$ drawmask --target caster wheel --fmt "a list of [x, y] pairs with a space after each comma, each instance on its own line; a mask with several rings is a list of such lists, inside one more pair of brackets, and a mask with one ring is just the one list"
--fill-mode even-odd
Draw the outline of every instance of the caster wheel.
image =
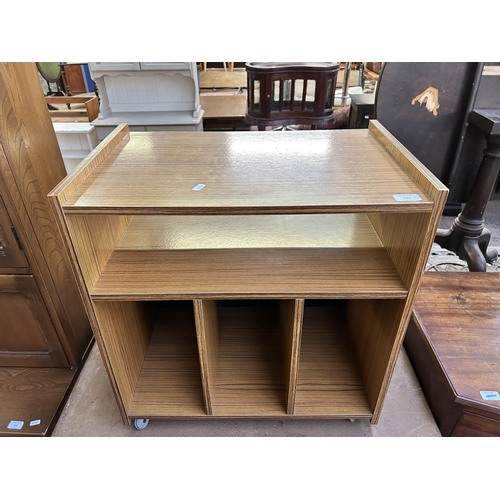
[[149, 422], [149, 419], [135, 419], [134, 421], [134, 425], [137, 430], [142, 430], [146, 428]]
[[353, 418], [348, 419], [351, 421], [349, 422], [356, 422], [356, 420], [357, 419]]

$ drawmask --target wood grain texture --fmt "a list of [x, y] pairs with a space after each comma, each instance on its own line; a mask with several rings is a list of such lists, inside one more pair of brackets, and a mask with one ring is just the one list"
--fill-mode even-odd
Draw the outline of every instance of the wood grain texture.
[[247, 306], [238, 307], [237, 300], [234, 304], [219, 308], [219, 343], [217, 376], [214, 393], [214, 403], [213, 414], [217, 416], [279, 416], [286, 415], [285, 372], [279, 322], [279, 303], [266, 301]]
[[182, 303], [175, 305], [163, 305], [160, 310], [140, 373], [140, 377], [127, 413], [133, 418], [197, 417], [206, 415], [201, 376], [192, 303]]
[[116, 127], [114, 131], [105, 138], [78, 166], [58, 184], [52, 190], [48, 195], [50, 200], [56, 197], [61, 207], [73, 193], [104, 160], [108, 155], [112, 153], [116, 155], [127, 143], [129, 139], [129, 130], [127, 124], [123, 124]]
[[[70, 370], [62, 368], [0, 368], [0, 436], [49, 436], [56, 422], [63, 405], [66, 395], [75, 375], [76, 370]], [[22, 429], [6, 429], [11, 421], [23, 421]], [[38, 421], [39, 419], [40, 423], [29, 425]]]
[[246, 88], [247, 82], [247, 76], [246, 71], [230, 71], [230, 72], [214, 70], [207, 70], [200, 73], [200, 88], [207, 88], [211, 89], [216, 88], [225, 88], [229, 87], [234, 88]]
[[387, 129], [376, 120], [370, 120], [368, 129], [374, 136], [387, 150], [397, 161], [402, 168], [433, 201], [437, 204], [444, 202], [443, 198], [447, 198], [448, 190], [440, 180], [431, 172], [402, 144], [398, 141], [389, 133]]
[[[97, 96], [45, 96], [45, 102], [58, 106], [58, 110], [50, 110], [49, 114], [53, 122], [66, 122], [70, 121], [87, 122], [91, 122], [97, 118], [99, 113], [99, 102]], [[66, 104], [74, 105], [69, 109], [67, 108]], [[74, 106], [76, 104], [81, 106]]]
[[0, 196], [0, 266], [1, 272], [10, 267], [17, 267], [23, 268], [30, 267], [23, 252], [20, 248], [11, 229], [13, 225], [7, 212], [5, 205]]
[[247, 98], [246, 94], [226, 95], [200, 95], [200, 104], [202, 109], [204, 110], [203, 119], [215, 119], [227, 118], [232, 119], [237, 118], [244, 119], [246, 114]]
[[261, 215], [215, 216], [206, 215], [192, 216], [132, 216], [129, 226], [116, 247], [117, 250], [176, 250], [254, 248], [363, 248], [369, 250], [383, 246], [367, 215], [363, 214], [334, 214], [300, 215]]
[[111, 369], [116, 378], [119, 394], [125, 408], [129, 407], [135, 392], [141, 369], [146, 353], [156, 317], [156, 312], [154, 305], [141, 302], [94, 302], [95, 313], [99, 323], [103, 346], [108, 357]]
[[[113, 299], [119, 296], [138, 299], [165, 298], [230, 297], [231, 295], [252, 296], [294, 297], [303, 295], [324, 296], [343, 294], [404, 297], [406, 293], [400, 279], [370, 222], [365, 214], [318, 215], [214, 216], [134, 216], [91, 292], [93, 297], [101, 299]], [[95, 238], [95, 249], [101, 240], [108, 241], [101, 235], [86, 236], [83, 230], [81, 245]], [[75, 215], [67, 215], [68, 223], [81, 218], [89, 221], [99, 216]], [[93, 258], [94, 250], [87, 248], [82, 251], [90, 255], [85, 260]], [[118, 216], [107, 216], [114, 221]]]
[[70, 233], [74, 248], [77, 255], [80, 268], [86, 284], [87, 289], [92, 289], [99, 278], [109, 258], [115, 249], [117, 244], [124, 232], [131, 218], [127, 216], [108, 217], [96, 215], [92, 216], [78, 217], [67, 215], [66, 220], [67, 226]]
[[295, 415], [309, 415], [328, 416], [332, 418], [351, 417], [371, 417], [372, 413], [356, 356], [355, 350], [346, 321], [343, 301], [331, 301], [326, 305], [312, 305], [306, 300], [305, 304], [295, 406]]
[[34, 279], [32, 275], [0, 275], [0, 316], [1, 320], [0, 333], [0, 366], [37, 367], [69, 367], [69, 363], [64, 354], [56, 331], [42, 299]]
[[[127, 133], [124, 129], [52, 193], [58, 219], [75, 262], [90, 312], [96, 307], [95, 323], [108, 363], [108, 371], [122, 402], [123, 418], [220, 417], [305, 417], [332, 418], [365, 417], [377, 422], [397, 358], [430, 245], [447, 191], [378, 124], [370, 130], [298, 132], [293, 134], [245, 133]], [[194, 308], [162, 306], [168, 314], [180, 314], [183, 320], [161, 321], [149, 342], [143, 325], [136, 333], [134, 323], [144, 324], [146, 315], [137, 309], [168, 299], [194, 300]], [[422, 201], [397, 202], [393, 194], [417, 194]], [[308, 299], [341, 298], [319, 306]], [[197, 191], [191, 188], [201, 183], [206, 186]], [[284, 299], [239, 301], [235, 299]], [[106, 231], [107, 218], [112, 229]]]
[[280, 312], [283, 358], [283, 362], [285, 369], [285, 385], [287, 405], [287, 414], [291, 415], [294, 413], [296, 392], [297, 388], [297, 378], [303, 317], [304, 307], [304, 299], [297, 299], [295, 300], [284, 300], [280, 301]]
[[206, 410], [208, 415], [213, 415], [213, 393], [215, 386], [218, 362], [218, 348], [219, 340], [217, 310], [217, 302], [212, 300], [194, 300], [194, 306], [196, 330], [200, 360], [202, 381]]
[[241, 298], [358, 297], [403, 298], [407, 296], [407, 290], [384, 249], [301, 249], [287, 248], [283, 249], [263, 248], [257, 252], [253, 249], [202, 250], [178, 251], [116, 251], [112, 254], [101, 275], [91, 292], [92, 298], [102, 300], [141, 300], [215, 298]]
[[[107, 157], [74, 192], [65, 204], [66, 211], [134, 214], [213, 214], [298, 213], [396, 211], [401, 210], [401, 202], [396, 201], [392, 195], [400, 193], [414, 193], [422, 197], [422, 201], [404, 202], [405, 211], [429, 211], [433, 207], [428, 197], [400, 167], [395, 159], [373, 135], [366, 130], [337, 131], [316, 131], [314, 135], [305, 130], [292, 134], [276, 134], [236, 132], [214, 132], [206, 135], [193, 132], [134, 132], [130, 134], [130, 141]], [[200, 183], [206, 186], [197, 192], [192, 189]]]
[[451, 437], [500, 437], [500, 416], [490, 413], [481, 412], [475, 408], [468, 408], [466, 407], [463, 412], [454, 429]]
[[500, 414], [500, 401], [485, 401], [481, 398], [479, 390], [499, 390], [500, 380], [500, 367], [498, 361], [500, 354], [500, 277], [495, 273], [469, 273], [465, 276], [458, 273], [426, 273], [422, 282], [414, 309], [414, 318], [422, 327], [456, 395], [455, 402]]
[[404, 283], [408, 290], [412, 290], [419, 281], [428, 257], [427, 245], [423, 246], [421, 242], [427, 242], [431, 236], [430, 231], [431, 226], [430, 222], [431, 214], [427, 213], [404, 213], [398, 214], [381, 213], [377, 214], [369, 214], [368, 216]]
[[373, 415], [372, 422], [376, 424], [400, 349], [401, 323], [407, 301], [403, 300], [352, 300], [347, 302], [347, 322], [351, 336], [353, 340], [367, 395]]
[[412, 317], [408, 326], [404, 341], [404, 346], [430, 409], [442, 436], [450, 436], [463, 410], [461, 406], [455, 402], [455, 394], [442, 370], [427, 336], [423, 332], [420, 324]]
[[119, 391], [115, 375], [111, 369], [109, 357], [103, 342], [100, 329], [84, 278], [69, 231], [62, 205], [75, 189], [110, 152], [119, 147], [120, 143], [127, 140], [128, 134], [128, 126], [124, 124], [119, 126], [110, 134], [65, 178], [48, 194], [48, 199], [51, 205], [62, 240], [70, 258], [76, 280], [86, 313], [89, 320], [113, 389], [124, 424], [129, 422]]
[[0, 141], [1, 147], [0, 160], [2, 197], [11, 215], [15, 211], [22, 222], [17, 229], [22, 243], [27, 249], [27, 255], [45, 303], [69, 360], [74, 365], [78, 364], [91, 339], [91, 333], [69, 260], [47, 199], [47, 194], [67, 174], [44, 98], [35, 63], [0, 63]]

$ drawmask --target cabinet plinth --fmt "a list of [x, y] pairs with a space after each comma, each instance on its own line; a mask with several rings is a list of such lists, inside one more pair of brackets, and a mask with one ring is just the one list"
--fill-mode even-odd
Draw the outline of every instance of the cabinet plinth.
[[224, 132], [205, 134], [185, 132], [130, 133], [126, 124], [119, 127], [49, 195], [88, 307], [88, 312], [125, 424], [134, 418], [367, 418], [377, 423], [438, 222], [448, 190], [375, 120], [367, 130], [293, 132], [289, 134]]

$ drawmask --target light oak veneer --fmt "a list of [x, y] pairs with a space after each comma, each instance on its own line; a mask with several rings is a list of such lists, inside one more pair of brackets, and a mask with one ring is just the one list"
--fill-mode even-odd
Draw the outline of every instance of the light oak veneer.
[[[368, 130], [309, 131], [286, 133], [200, 133], [180, 132], [130, 133], [124, 124], [49, 195], [85, 301], [125, 424], [133, 418], [370, 418], [373, 425], [378, 421], [427, 258], [447, 194], [446, 188], [375, 120]], [[411, 201], [397, 201], [396, 194], [414, 194]]]

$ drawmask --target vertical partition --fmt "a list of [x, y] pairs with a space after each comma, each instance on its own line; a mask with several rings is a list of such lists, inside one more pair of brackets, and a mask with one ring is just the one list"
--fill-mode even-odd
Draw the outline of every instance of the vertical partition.
[[215, 389], [218, 359], [218, 346], [219, 342], [218, 333], [217, 308], [217, 304], [215, 300], [194, 300], [194, 308], [201, 372], [206, 410], [207, 415], [213, 415], [213, 393]]
[[281, 330], [283, 345], [283, 361], [285, 369], [285, 384], [287, 407], [287, 414], [292, 415], [294, 412], [297, 381], [298, 364], [300, 348], [300, 339], [301, 335], [304, 306], [304, 299], [297, 299], [295, 300], [284, 300], [280, 301], [280, 308]]

